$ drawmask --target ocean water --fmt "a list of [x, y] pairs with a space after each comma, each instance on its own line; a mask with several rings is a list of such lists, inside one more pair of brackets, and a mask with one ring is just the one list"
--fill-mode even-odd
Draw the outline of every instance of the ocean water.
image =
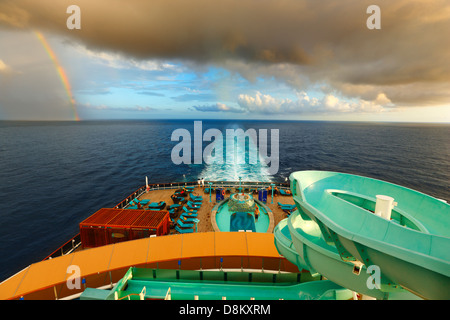
[[[270, 165], [260, 161], [250, 165], [243, 149], [236, 149], [235, 163], [209, 163], [212, 155], [207, 155], [200, 164], [174, 164], [170, 153], [179, 141], [170, 141], [173, 131], [180, 128], [188, 129], [194, 144], [194, 122], [185, 120], [161, 120], [156, 121], [97, 121], [75, 122], [0, 122], [0, 282], [27, 266], [44, 258], [79, 231], [79, 223], [102, 207], [114, 206], [139, 187], [145, 184], [145, 175], [151, 184], [178, 181], [194, 181], [202, 177], [208, 180], [237, 180], [240, 176], [244, 180], [285, 181], [291, 172], [301, 170], [329, 170], [362, 175], [399, 184], [442, 199], [450, 200], [450, 125], [317, 122], [202, 120], [202, 130], [217, 129], [225, 134], [226, 129], [267, 129], [270, 137], [271, 130], [279, 130], [279, 170], [271, 175]], [[221, 145], [228, 145], [229, 141], [224, 137], [223, 141], [203, 142], [203, 149], [213, 142], [219, 151]], [[247, 145], [248, 149], [260, 151], [258, 143], [250, 141]]]

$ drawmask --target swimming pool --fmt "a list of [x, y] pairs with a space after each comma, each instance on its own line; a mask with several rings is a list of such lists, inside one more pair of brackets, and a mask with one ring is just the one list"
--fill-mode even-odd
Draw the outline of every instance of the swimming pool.
[[255, 202], [255, 205], [258, 206], [260, 214], [257, 221], [255, 221], [254, 212], [235, 212], [230, 210], [228, 205], [229, 199], [227, 199], [218, 206], [215, 216], [215, 221], [219, 230], [225, 232], [245, 230], [250, 230], [253, 232], [267, 232], [269, 227], [270, 221], [269, 213], [265, 207], [262, 204]]

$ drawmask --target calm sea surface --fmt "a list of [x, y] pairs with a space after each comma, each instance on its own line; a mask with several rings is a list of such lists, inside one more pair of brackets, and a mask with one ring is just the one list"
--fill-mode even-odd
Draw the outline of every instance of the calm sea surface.
[[[279, 171], [271, 176], [268, 167], [260, 163], [239, 165], [174, 164], [171, 157], [172, 150], [179, 141], [171, 142], [172, 131], [181, 128], [188, 129], [194, 141], [194, 121], [159, 120], [155, 121], [30, 122], [0, 122], [0, 281], [19, 271], [30, 264], [41, 260], [79, 231], [79, 223], [102, 207], [114, 206], [139, 187], [145, 184], [145, 176], [153, 183], [180, 181], [195, 181], [199, 178], [233, 180], [240, 176], [245, 180], [284, 181], [292, 171], [307, 170], [327, 170], [358, 174], [399, 184], [442, 199], [450, 200], [450, 125], [308, 122], [256, 121], [202, 121], [203, 131], [210, 128], [219, 129], [225, 135], [226, 129], [268, 129], [269, 136], [272, 129], [279, 129]], [[212, 142], [203, 142], [203, 149]]]

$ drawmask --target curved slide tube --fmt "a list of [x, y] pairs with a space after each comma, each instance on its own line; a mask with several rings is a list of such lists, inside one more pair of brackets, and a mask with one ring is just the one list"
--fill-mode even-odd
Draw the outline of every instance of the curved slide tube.
[[[447, 203], [419, 192], [379, 180], [348, 174], [320, 171], [302, 171], [291, 174], [291, 186], [294, 201], [300, 212], [289, 219], [288, 226], [296, 249], [305, 264], [337, 283], [356, 291], [352, 282], [346, 283], [339, 279], [339, 275], [328, 274], [331, 270], [319, 270], [324, 262], [319, 265], [318, 261], [314, 262], [315, 252], [321, 253], [322, 258], [331, 252], [350, 267], [354, 265], [364, 268], [373, 266], [380, 269], [381, 292], [388, 293], [403, 288], [424, 299], [450, 299], [450, 212], [450, 207]], [[393, 208], [390, 219], [375, 214], [377, 195], [386, 195], [395, 199], [397, 206]], [[351, 279], [351, 272], [347, 271], [340, 276]]]
[[362, 294], [378, 299], [387, 299], [391, 300], [404, 299], [417, 299], [416, 296], [398, 287], [393, 287], [389, 288], [389, 292], [382, 291], [367, 285], [367, 281], [371, 282], [371, 273], [368, 273], [364, 266], [359, 274], [354, 274], [353, 269], [354, 265], [341, 259], [335, 247], [327, 244], [323, 239], [319, 228], [315, 222], [311, 220], [304, 220], [299, 213], [296, 211], [291, 214], [289, 218], [282, 220], [275, 228], [274, 232], [276, 249], [288, 260], [297, 265], [299, 269], [304, 269], [310, 271], [314, 276], [322, 275], [331, 281], [343, 287]]

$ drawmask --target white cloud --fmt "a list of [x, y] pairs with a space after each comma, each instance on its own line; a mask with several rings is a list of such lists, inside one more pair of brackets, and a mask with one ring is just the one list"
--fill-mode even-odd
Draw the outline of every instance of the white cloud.
[[100, 63], [113, 68], [118, 69], [138, 69], [146, 71], [168, 71], [181, 72], [180, 68], [176, 65], [155, 59], [145, 60], [138, 60], [127, 57], [127, 58], [120, 54], [112, 53], [108, 52], [94, 51], [88, 49], [77, 45], [77, 50], [83, 54], [95, 60]]
[[328, 94], [319, 99], [314, 97], [309, 97], [307, 93], [303, 91], [296, 93], [297, 98], [293, 100], [286, 98], [276, 98], [268, 94], [263, 94], [258, 91], [255, 95], [241, 94], [238, 98], [238, 104], [245, 110], [249, 112], [276, 114], [293, 114], [326, 112], [337, 113], [349, 113], [354, 112], [358, 113], [379, 112], [383, 112], [387, 110], [385, 106], [389, 105], [390, 101], [385, 94], [380, 94], [376, 100], [371, 101], [360, 99], [356, 101], [347, 101], [333, 95]]
[[78, 103], [77, 106], [79, 108], [94, 110], [99, 110], [116, 111], [145, 112], [156, 111], [157, 109], [147, 106], [139, 106], [139, 105], [127, 107], [113, 107], [102, 104], [100, 105], [93, 105], [90, 103]]
[[215, 103], [217, 104], [198, 106], [191, 107], [197, 111], [206, 112], [228, 112], [241, 113], [245, 111], [244, 109], [238, 108], [228, 106], [222, 103]]

